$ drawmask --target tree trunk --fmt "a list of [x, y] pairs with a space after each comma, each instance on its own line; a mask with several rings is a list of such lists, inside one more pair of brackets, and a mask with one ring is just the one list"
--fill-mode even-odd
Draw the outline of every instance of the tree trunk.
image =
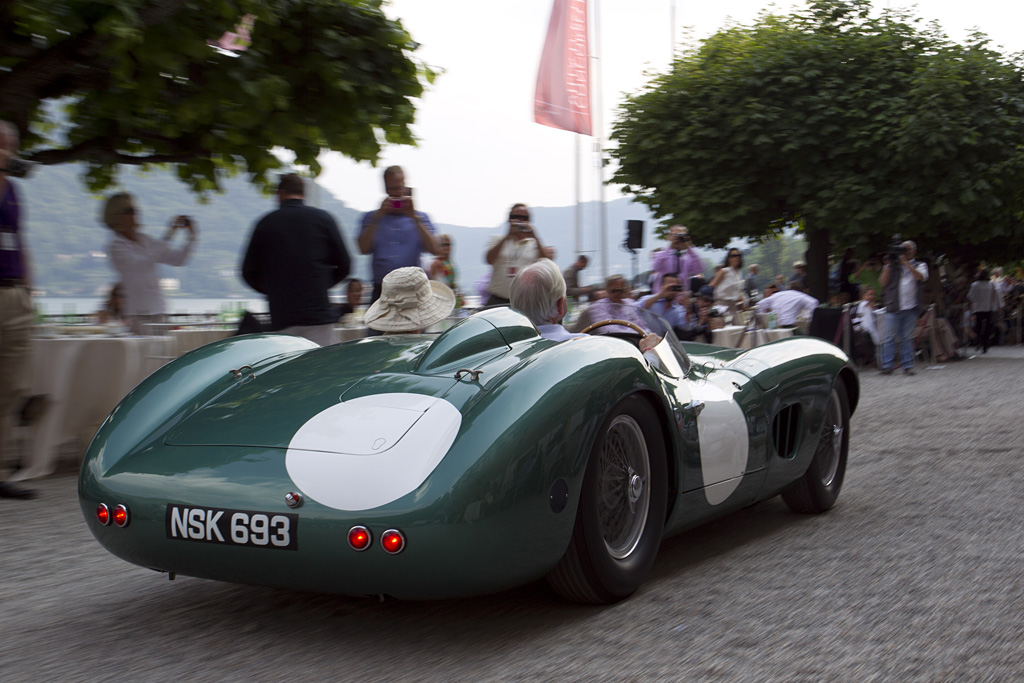
[[830, 247], [828, 229], [807, 229], [806, 233], [808, 246], [805, 259], [807, 263], [807, 283], [811, 294], [823, 302], [828, 302], [828, 260]]

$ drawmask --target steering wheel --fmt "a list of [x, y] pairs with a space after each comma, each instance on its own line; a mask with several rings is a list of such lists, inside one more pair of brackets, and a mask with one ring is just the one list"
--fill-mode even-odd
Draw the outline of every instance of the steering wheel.
[[581, 332], [588, 335], [592, 330], [609, 325], [620, 325], [628, 327], [637, 332], [641, 337], [645, 337], [648, 333], [636, 324], [628, 321], [617, 319], [608, 319], [599, 321], [593, 323], [584, 328]]

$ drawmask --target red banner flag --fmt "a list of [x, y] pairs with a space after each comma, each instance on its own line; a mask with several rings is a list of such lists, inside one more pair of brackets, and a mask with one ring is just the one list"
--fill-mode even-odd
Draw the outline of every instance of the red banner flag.
[[541, 124], [586, 135], [591, 134], [587, 0], [554, 0], [551, 17], [540, 63], [535, 95], [535, 121]]

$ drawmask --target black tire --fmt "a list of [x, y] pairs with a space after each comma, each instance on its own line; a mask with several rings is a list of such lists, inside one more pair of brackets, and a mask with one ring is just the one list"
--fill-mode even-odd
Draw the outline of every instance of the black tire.
[[782, 497], [792, 511], [800, 513], [821, 513], [831, 508], [838, 497], [844, 478], [848, 455], [850, 410], [848, 397], [843, 380], [836, 377], [825, 412], [815, 453], [804, 475], [782, 491]]
[[572, 539], [564, 556], [546, 579], [559, 595], [571, 601], [596, 604], [613, 603], [631, 595], [645, 580], [655, 560], [664, 528], [667, 500], [667, 468], [664, 442], [660, 426], [648, 403], [635, 394], [618, 403], [603, 423], [591, 451], [582, 487]]

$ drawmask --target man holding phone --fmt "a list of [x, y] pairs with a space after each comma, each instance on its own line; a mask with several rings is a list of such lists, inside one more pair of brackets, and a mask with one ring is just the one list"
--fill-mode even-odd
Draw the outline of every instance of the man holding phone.
[[542, 258], [544, 248], [530, 221], [529, 209], [525, 204], [519, 203], [510, 208], [508, 230], [505, 235], [492, 237], [484, 259], [493, 269], [487, 290], [488, 294], [486, 306], [509, 304], [511, 282], [519, 271]]
[[666, 274], [662, 279], [662, 287], [657, 293], [645, 296], [639, 300], [638, 305], [643, 308], [649, 310], [663, 318], [674, 328], [681, 330], [688, 328], [688, 318], [687, 307], [689, 303], [689, 293], [680, 283], [678, 277], [673, 274]]
[[406, 187], [403, 168], [397, 166], [391, 166], [384, 170], [384, 186], [387, 194], [378, 210], [366, 213], [363, 218], [361, 230], [357, 242], [362, 254], [372, 254], [373, 291], [371, 301], [376, 301], [380, 296], [384, 277], [393, 270], [403, 267], [420, 266], [421, 253], [439, 254], [439, 248], [434, 238], [435, 230], [429, 218], [425, 213], [416, 211], [411, 188]]
[[660, 291], [662, 280], [667, 273], [674, 273], [678, 276], [680, 284], [686, 288], [690, 287], [691, 278], [698, 275], [703, 275], [704, 267], [699, 255], [694, 247], [687, 228], [682, 225], [676, 225], [669, 228], [666, 238], [669, 242], [669, 248], [660, 250], [652, 255], [652, 269], [656, 274], [652, 287], [652, 291]]

